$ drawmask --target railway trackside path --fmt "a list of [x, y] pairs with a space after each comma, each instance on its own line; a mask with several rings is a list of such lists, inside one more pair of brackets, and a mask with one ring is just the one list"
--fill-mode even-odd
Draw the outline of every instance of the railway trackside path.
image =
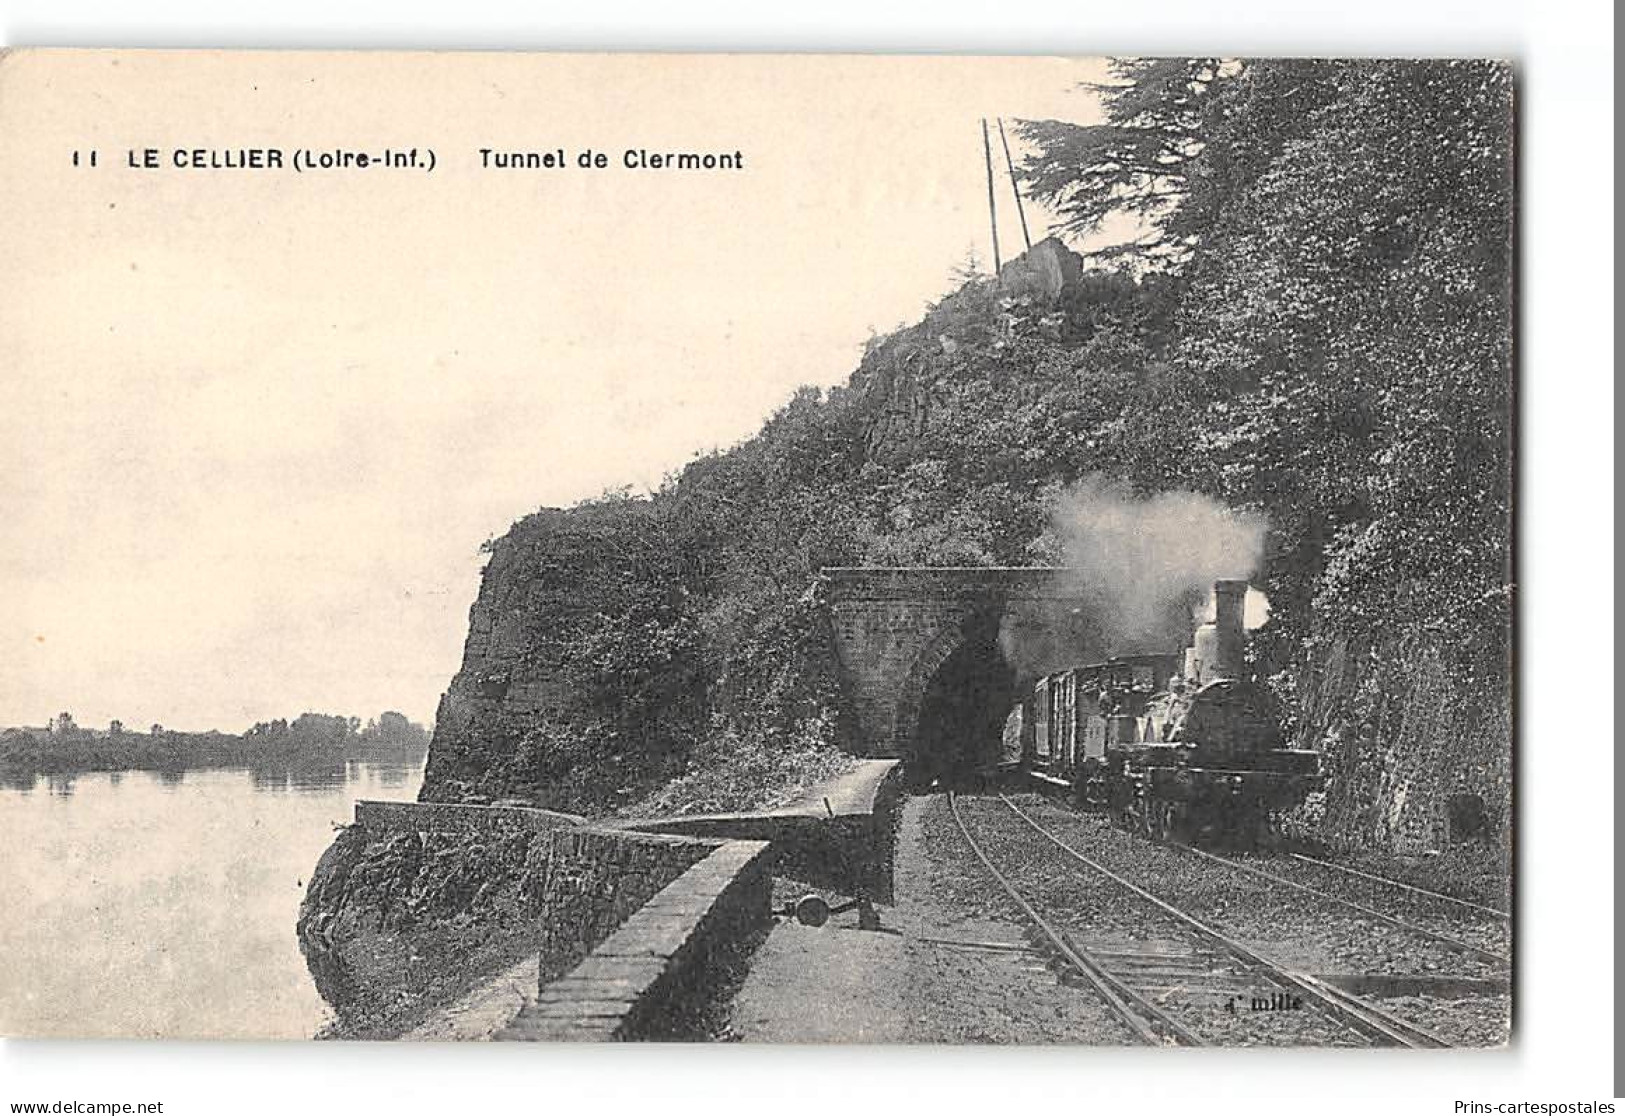
[[[953, 825], [944, 795], [906, 799], [896, 844], [896, 905], [881, 908], [882, 931], [858, 930], [856, 912], [841, 913], [819, 929], [781, 918], [752, 960], [750, 970], [733, 1000], [730, 1036], [746, 1042], [1027, 1043], [1126, 1044], [1134, 1039], [1094, 995], [1066, 985], [1032, 944], [1022, 915], [993, 891]], [[787, 884], [775, 894], [776, 903], [795, 898], [806, 889]]]

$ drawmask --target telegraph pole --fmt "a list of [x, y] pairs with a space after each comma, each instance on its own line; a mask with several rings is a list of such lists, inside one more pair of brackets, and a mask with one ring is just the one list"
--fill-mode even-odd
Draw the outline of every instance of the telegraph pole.
[[1001, 117], [997, 121], [1008, 172], [1022, 231], [1025, 248], [1029, 251], [1032, 247], [1019, 186], [1013, 167], [1013, 162]]
[[994, 174], [992, 166], [989, 130], [986, 118], [982, 118], [981, 125], [984, 144], [984, 155], [985, 159], [992, 245], [996, 275], [1002, 272], [997, 225], [994, 180]]

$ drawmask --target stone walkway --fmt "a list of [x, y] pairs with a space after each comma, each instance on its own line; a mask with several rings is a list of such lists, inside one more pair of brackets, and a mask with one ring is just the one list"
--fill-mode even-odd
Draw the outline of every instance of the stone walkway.
[[400, 1037], [400, 1041], [490, 1041], [526, 1007], [536, 1001], [539, 991], [539, 957], [531, 956], [483, 983], [450, 1006], [436, 1013], [428, 1020]]
[[797, 802], [768, 812], [776, 814], [793, 814], [803, 816], [845, 816], [871, 813], [881, 784], [896, 766], [896, 762], [888, 760], [864, 760], [850, 771], [813, 787]]
[[904, 806], [897, 850], [897, 905], [881, 909], [883, 931], [858, 931], [854, 911], [816, 929], [782, 918], [757, 953], [733, 1005], [730, 1032], [742, 1041], [792, 1043], [1124, 1043], [1128, 1037], [1089, 991], [1063, 985], [1040, 954], [1031, 950], [1020, 915], [989, 899], [982, 870], [961, 843], [941, 796], [909, 799]]

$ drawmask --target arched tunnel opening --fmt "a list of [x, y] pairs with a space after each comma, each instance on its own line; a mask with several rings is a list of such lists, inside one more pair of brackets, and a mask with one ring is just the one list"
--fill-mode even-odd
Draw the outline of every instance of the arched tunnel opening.
[[925, 787], [936, 781], [948, 788], [977, 782], [995, 769], [1000, 754], [1003, 726], [1016, 698], [1016, 674], [1000, 650], [994, 633], [985, 637], [970, 639], [949, 655], [928, 682], [920, 699], [918, 720], [908, 764], [909, 780], [915, 787]]

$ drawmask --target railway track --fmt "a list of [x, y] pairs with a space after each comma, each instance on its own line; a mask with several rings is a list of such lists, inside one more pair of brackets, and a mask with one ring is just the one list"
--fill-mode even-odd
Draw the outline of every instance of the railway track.
[[1141, 1043], [1148, 1045], [1177, 1045], [1200, 1046], [1206, 1044], [1131, 985], [1106, 969], [1102, 956], [1079, 948], [1060, 928], [1037, 910], [1008, 877], [996, 866], [963, 818], [956, 793], [949, 791], [948, 802], [953, 819], [968, 847], [988, 872], [1025, 915], [1064, 963], [1098, 992], [1114, 1014]]
[[1447, 949], [1473, 957], [1496, 966], [1510, 968], [1511, 958], [1507, 955], [1399, 917], [1371, 906], [1233, 859], [1221, 856], [1190, 846], [1178, 846], [1183, 853], [1266, 881], [1272, 885], [1310, 896], [1322, 903], [1354, 911], [1360, 915], [1433, 942]]
[[[949, 808], [966, 844], [1064, 962], [1098, 992], [1140, 1042], [1165, 1045], [1254, 1044], [1375, 1045], [1427, 1048], [1450, 1047], [1448, 1041], [1363, 999], [1309, 975], [1295, 971], [1204, 922], [1079, 851], [1002, 794], [997, 800], [1009, 813], [977, 817], [978, 824], [997, 830], [1002, 818], [1014, 819], [1016, 833], [1007, 825], [999, 846], [1005, 851], [1003, 868], [966, 821], [958, 796], [949, 793]], [[1135, 898], [1137, 910], [1126, 909], [1118, 900], [1125, 893]], [[1034, 850], [1049, 850], [1049, 863], [1033, 858]], [[1082, 942], [1069, 931], [1073, 929], [1092, 936]], [[1148, 927], [1164, 937], [1147, 939]], [[1026, 860], [1011, 853], [1020, 848]]]
[[1294, 852], [1291, 859], [1318, 868], [1375, 883], [1407, 895], [1415, 896], [1424, 902], [1451, 906], [1478, 914], [1503, 923], [1510, 922], [1511, 916], [1509, 912], [1395, 880], [1379, 875]]

